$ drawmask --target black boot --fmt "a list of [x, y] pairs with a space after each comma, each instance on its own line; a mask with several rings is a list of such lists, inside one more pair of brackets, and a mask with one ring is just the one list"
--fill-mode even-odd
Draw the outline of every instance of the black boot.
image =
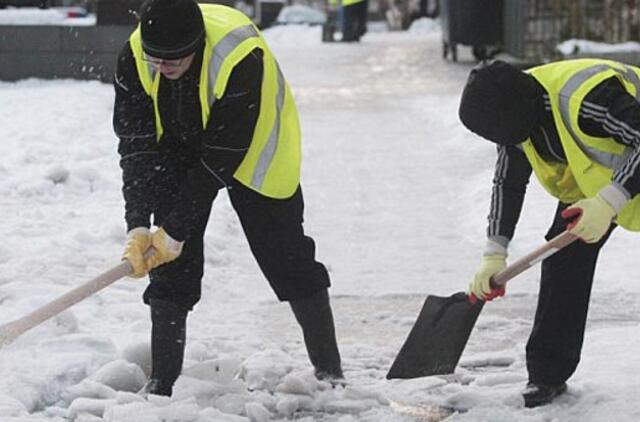
[[149, 380], [143, 389], [143, 393], [167, 396], [171, 396], [173, 386], [181, 372], [183, 361], [186, 336], [186, 323], [187, 311], [172, 302], [162, 300], [150, 299], [152, 327], [151, 345], [152, 365], [152, 372]]
[[536, 407], [547, 404], [554, 400], [558, 396], [564, 393], [567, 389], [566, 382], [559, 385], [552, 386], [540, 384], [536, 384], [529, 382], [522, 394], [525, 402], [525, 407], [530, 408]]
[[325, 289], [307, 298], [292, 300], [290, 304], [296, 319], [302, 328], [304, 340], [309, 358], [315, 369], [315, 377], [321, 380], [338, 381], [343, 379], [340, 356], [336, 340], [334, 323], [327, 290]]

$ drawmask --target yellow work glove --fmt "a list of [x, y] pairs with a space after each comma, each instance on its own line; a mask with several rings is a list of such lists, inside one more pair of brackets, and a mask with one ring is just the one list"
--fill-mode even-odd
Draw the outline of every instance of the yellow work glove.
[[469, 285], [468, 292], [470, 300], [473, 304], [476, 298], [487, 301], [499, 296], [503, 296], [505, 291], [504, 287], [497, 289], [492, 289], [490, 285], [490, 278], [494, 275], [506, 268], [506, 256], [502, 255], [487, 255], [482, 257], [481, 263], [473, 279]]
[[604, 199], [599, 194], [593, 197], [580, 200], [566, 209], [561, 214], [563, 218], [573, 220], [566, 226], [569, 232], [578, 236], [586, 243], [596, 243], [606, 234], [613, 220], [617, 213], [615, 209]]
[[165, 232], [164, 228], [160, 228], [151, 235], [151, 245], [155, 252], [150, 257], [146, 259], [146, 264], [149, 269], [149, 271], [159, 266], [172, 261], [176, 259], [181, 253], [184, 242], [175, 240]]
[[127, 235], [127, 241], [122, 259], [128, 260], [133, 270], [130, 276], [136, 278], [144, 277], [149, 271], [145, 261], [144, 254], [151, 245], [151, 234], [148, 228], [144, 227], [138, 227], [129, 231]]

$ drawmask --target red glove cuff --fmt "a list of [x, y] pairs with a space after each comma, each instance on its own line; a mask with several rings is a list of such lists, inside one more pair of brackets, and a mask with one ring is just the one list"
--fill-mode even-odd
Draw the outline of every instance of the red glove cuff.
[[[496, 289], [491, 289], [490, 293], [485, 296], [487, 297], [483, 300], [485, 301], [490, 301], [497, 297], [501, 297], [505, 295], [506, 291], [505, 287], [504, 286]], [[475, 304], [478, 300], [478, 298], [473, 294], [468, 295], [468, 299], [471, 304]]]
[[567, 230], [571, 230], [578, 222], [581, 215], [583, 211], [581, 208], [568, 208], [562, 211], [561, 215], [564, 219], [569, 220], [566, 227]]

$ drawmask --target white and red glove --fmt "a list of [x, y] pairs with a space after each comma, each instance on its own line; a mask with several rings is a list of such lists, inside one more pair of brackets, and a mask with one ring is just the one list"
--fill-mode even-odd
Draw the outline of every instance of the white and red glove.
[[497, 297], [504, 296], [505, 292], [505, 287], [493, 289], [490, 283], [491, 277], [506, 268], [507, 249], [509, 241], [505, 238], [494, 237], [488, 238], [480, 265], [468, 287], [468, 295], [470, 303], [475, 303], [477, 299], [489, 301]]
[[571, 233], [579, 237], [586, 243], [596, 243], [607, 233], [614, 219], [626, 202], [628, 197], [615, 185], [611, 184], [606, 187], [593, 197], [580, 200], [564, 210], [561, 214], [563, 218], [571, 220], [567, 226], [567, 230]]
[[491, 277], [506, 268], [506, 255], [489, 255], [482, 257], [481, 263], [478, 269], [469, 285], [468, 292], [470, 302], [474, 304], [477, 298], [485, 301], [489, 301], [497, 297], [504, 296], [505, 292], [505, 288], [503, 287], [495, 289], [491, 287], [490, 282]]

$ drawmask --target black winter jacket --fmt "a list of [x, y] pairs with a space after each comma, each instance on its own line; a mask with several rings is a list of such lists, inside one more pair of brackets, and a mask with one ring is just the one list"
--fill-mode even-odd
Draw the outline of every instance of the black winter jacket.
[[152, 99], [145, 93], [139, 80], [132, 51], [127, 41], [119, 55], [114, 84], [116, 94], [113, 119], [114, 131], [120, 139], [118, 149], [122, 171], [127, 229], [150, 226], [150, 217], [157, 209], [163, 185], [170, 182], [169, 174], [181, 174], [179, 192], [171, 201], [169, 214], [160, 222], [169, 235], [178, 240], [183, 240], [189, 235], [188, 216], [193, 214], [194, 208], [209, 206], [218, 189], [228, 185], [235, 171], [241, 162], [251, 142], [259, 111], [261, 85], [263, 73], [262, 50], [256, 48], [235, 67], [230, 77], [224, 96], [212, 103], [209, 120], [203, 130], [199, 98], [199, 79], [202, 63], [203, 48], [199, 48], [193, 63], [184, 75], [177, 80], [170, 80], [161, 76], [158, 102], [164, 130], [161, 140], [156, 138], [155, 119]]

